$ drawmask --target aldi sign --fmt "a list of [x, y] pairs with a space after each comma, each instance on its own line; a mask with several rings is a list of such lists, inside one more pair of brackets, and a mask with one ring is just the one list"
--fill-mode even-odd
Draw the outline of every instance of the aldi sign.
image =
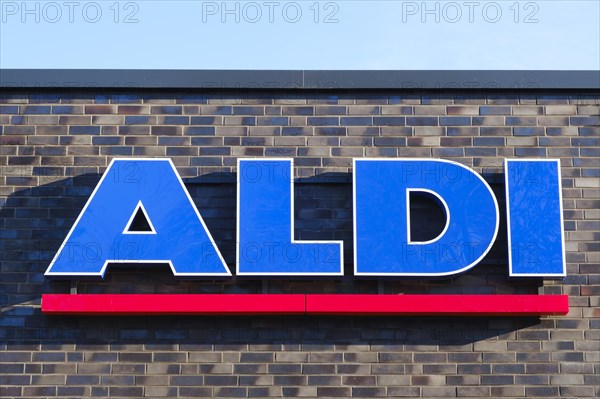
[[[498, 203], [488, 183], [473, 170], [454, 161], [426, 159], [354, 159], [353, 175], [354, 249], [354, 275], [361, 276], [401, 277], [406, 276], [433, 277], [455, 275], [476, 266], [486, 255], [496, 239], [500, 221]], [[175, 276], [206, 278], [231, 276], [231, 272], [170, 159], [128, 159], [113, 159], [45, 273], [49, 277], [72, 279], [84, 277], [104, 277], [110, 263], [169, 264]], [[239, 159], [238, 164], [237, 193], [237, 239], [236, 276], [341, 276], [343, 272], [343, 243], [339, 241], [300, 241], [294, 239], [293, 159]], [[509, 275], [513, 277], [565, 277], [565, 266], [560, 169], [559, 160], [507, 159], [505, 163], [505, 180], [507, 224], [509, 247]], [[424, 193], [436, 199], [445, 212], [445, 227], [437, 237], [428, 241], [417, 241], [410, 238], [410, 193]]]
[[[437, 277], [455, 275], [476, 266], [488, 253], [498, 233], [499, 211], [497, 200], [486, 181], [474, 171], [456, 162], [430, 159], [355, 159], [353, 171], [354, 275], [399, 278], [407, 276]], [[170, 159], [113, 159], [45, 273], [49, 277], [68, 279], [105, 276], [109, 263], [136, 264], [144, 268], [153, 263], [168, 264], [176, 277], [226, 278], [232, 274]], [[443, 316], [530, 316], [567, 314], [569, 308], [567, 295], [410, 295], [385, 294], [43, 294], [41, 311], [50, 315], [344, 315]], [[344, 269], [342, 241], [311, 241], [294, 239], [293, 159], [239, 159], [237, 179], [237, 238], [236, 275], [256, 277], [341, 276]], [[513, 277], [564, 277], [565, 271], [560, 168], [559, 160], [505, 160], [505, 182], [509, 244], [509, 275]], [[438, 236], [427, 242], [411, 238], [410, 193], [424, 193], [436, 199], [445, 214], [445, 226]]]

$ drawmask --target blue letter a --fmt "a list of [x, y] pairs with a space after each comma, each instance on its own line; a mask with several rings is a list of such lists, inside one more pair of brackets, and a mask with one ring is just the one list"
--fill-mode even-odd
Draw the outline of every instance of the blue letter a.
[[[45, 274], [50, 277], [103, 276], [109, 263], [168, 263], [176, 276], [227, 276], [231, 275], [211, 236], [170, 159], [116, 159], [111, 162]], [[134, 228], [135, 220], [141, 218], [144, 228]]]

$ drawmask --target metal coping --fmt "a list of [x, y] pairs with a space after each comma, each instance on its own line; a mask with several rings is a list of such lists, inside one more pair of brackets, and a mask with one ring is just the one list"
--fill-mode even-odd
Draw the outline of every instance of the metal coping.
[[306, 89], [600, 89], [600, 70], [567, 71], [559, 70], [367, 70], [154, 70], [115, 69], [0, 69], [0, 88], [50, 88], [54, 87], [103, 88], [185, 88], [194, 89], [201, 88], [212, 89]]

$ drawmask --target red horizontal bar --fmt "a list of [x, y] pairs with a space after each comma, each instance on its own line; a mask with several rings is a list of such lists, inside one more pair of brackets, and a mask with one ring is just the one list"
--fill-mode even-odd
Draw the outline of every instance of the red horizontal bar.
[[42, 312], [47, 314], [80, 315], [275, 315], [382, 315], [409, 316], [524, 316], [563, 315], [569, 313], [568, 295], [402, 295], [336, 294], [72, 294], [43, 294], [42, 299]]
[[306, 307], [307, 313], [322, 315], [357, 315], [436, 316], [523, 316], [546, 315], [563, 315], [569, 312], [568, 295], [351, 295], [341, 294], [339, 295], [307, 295]]
[[304, 295], [296, 295], [274, 294], [267, 295], [255, 294], [78, 294], [74, 295], [66, 294], [44, 294], [42, 298], [42, 312], [50, 314], [97, 315], [212, 315], [290, 314], [305, 314], [305, 300]]

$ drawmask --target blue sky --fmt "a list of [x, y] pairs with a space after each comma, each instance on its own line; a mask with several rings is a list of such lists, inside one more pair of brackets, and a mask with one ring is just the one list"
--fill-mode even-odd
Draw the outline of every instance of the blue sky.
[[567, 1], [561, 0], [521, 1], [368, 1], [362, 0], [310, 1], [176, 1], [154, 0], [130, 1], [1, 1], [0, 6], [0, 68], [215, 69], [383, 69], [560, 70], [600, 70], [600, 0]]

